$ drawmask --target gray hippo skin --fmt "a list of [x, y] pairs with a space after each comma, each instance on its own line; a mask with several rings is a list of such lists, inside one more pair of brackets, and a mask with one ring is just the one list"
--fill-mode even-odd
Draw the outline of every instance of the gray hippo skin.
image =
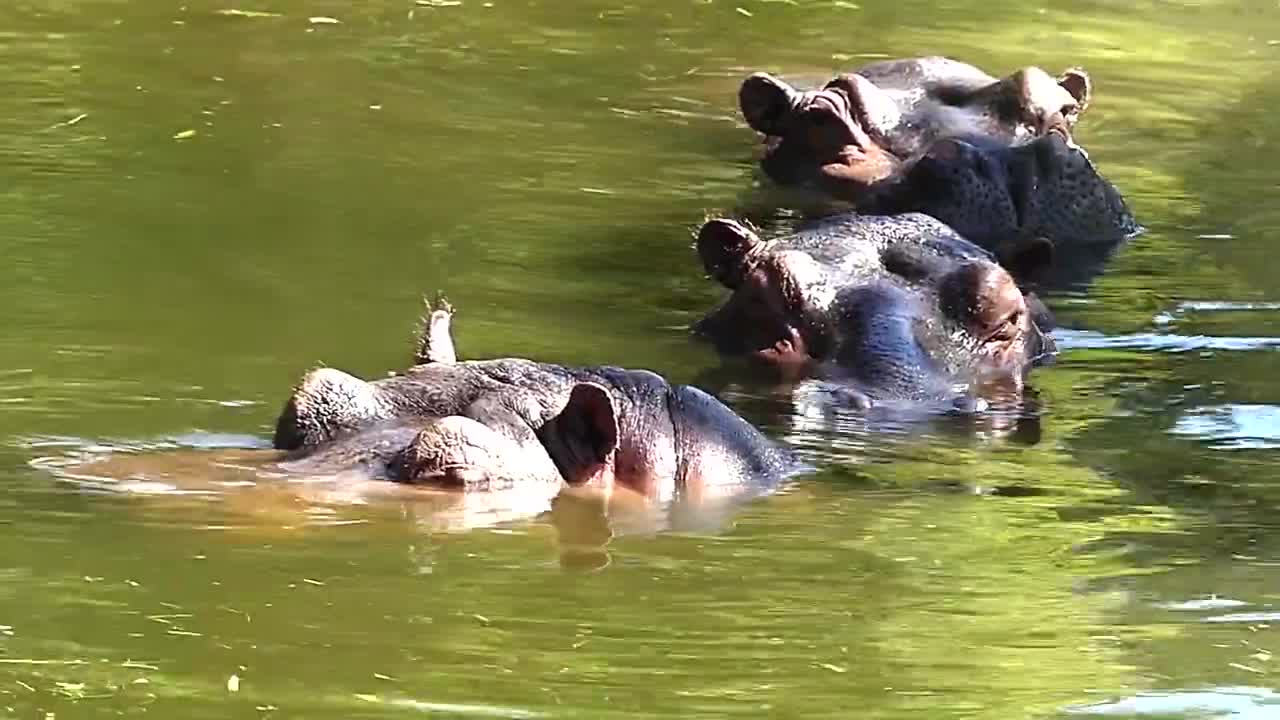
[[728, 299], [693, 328], [728, 355], [746, 355], [803, 375], [814, 371], [843, 381], [857, 405], [895, 401], [940, 402], [964, 408], [991, 380], [1020, 393], [1024, 373], [1054, 351], [1054, 342], [1043, 334], [1053, 320], [1034, 296], [1025, 296], [1011, 276], [986, 251], [965, 240], [942, 223], [926, 215], [874, 216], [843, 214], [816, 221], [787, 236], [765, 241], [743, 224], [725, 219], [710, 220], [699, 232], [697, 246], [707, 272], [732, 291]]
[[754, 485], [764, 490], [800, 469], [794, 458], [717, 400], [694, 387], [671, 385], [651, 372], [610, 367], [574, 368], [519, 359], [456, 361], [449, 333], [450, 308], [431, 312], [419, 363], [401, 375], [368, 382], [334, 369], [323, 368], [308, 372], [287, 402], [277, 422], [273, 443], [276, 448], [293, 451], [285, 469], [302, 473], [359, 465], [396, 482], [470, 491], [499, 490], [514, 486], [543, 487], [552, 495], [563, 486], [623, 487], [655, 500], [720, 493], [732, 494]]
[[878, 62], [839, 76], [818, 90], [800, 90], [775, 77], [760, 72], [747, 78], [740, 88], [739, 101], [743, 117], [752, 128], [766, 136], [768, 150], [760, 163], [766, 174], [781, 185], [811, 185], [833, 197], [859, 204], [878, 184], [896, 175], [940, 139], [956, 136], [982, 136], [1008, 145], [1021, 143], [1058, 128], [1070, 132], [1089, 103], [1092, 89], [1088, 75], [1081, 69], [1068, 70], [1055, 80], [1039, 68], [1027, 67], [999, 80], [970, 65], [939, 56]]
[[[883, 185], [872, 210], [882, 213], [923, 212], [943, 222], [972, 242], [994, 252], [1021, 283], [1042, 282], [1053, 289], [1079, 285], [1093, 279], [1115, 248], [1142, 231], [1120, 193], [1098, 173], [1087, 153], [1061, 132], [1054, 131], [1020, 146], [1004, 146], [979, 137], [944, 139], [934, 144], [898, 181]], [[1034, 247], [1047, 256], [1038, 262], [1039, 273], [1017, 263], [1028, 258], [1027, 249]]]

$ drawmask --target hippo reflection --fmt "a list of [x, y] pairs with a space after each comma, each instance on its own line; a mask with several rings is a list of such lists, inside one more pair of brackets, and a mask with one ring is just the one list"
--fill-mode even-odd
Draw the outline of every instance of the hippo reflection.
[[[740, 505], [757, 493], [734, 494], [711, 497], [683, 496], [670, 503], [657, 503], [621, 487], [564, 486], [550, 498], [537, 487], [520, 486], [469, 493], [389, 482], [372, 467], [332, 465], [315, 474], [306, 466], [282, 462], [285, 451], [259, 448], [253, 437], [218, 438], [211, 446], [207, 435], [196, 433], [175, 441], [112, 446], [92, 443], [86, 448], [69, 447], [67, 456], [42, 456], [31, 463], [87, 492], [130, 495], [148, 502], [149, 511], [173, 511], [201, 526], [259, 534], [286, 531], [289, 537], [300, 538], [302, 529], [357, 524], [388, 515], [411, 522], [417, 532], [452, 532], [535, 518], [553, 527], [562, 565], [575, 569], [596, 569], [608, 563], [608, 544], [614, 537], [668, 531], [716, 531], [723, 528]], [[357, 433], [351, 437], [378, 444], [375, 434]]]

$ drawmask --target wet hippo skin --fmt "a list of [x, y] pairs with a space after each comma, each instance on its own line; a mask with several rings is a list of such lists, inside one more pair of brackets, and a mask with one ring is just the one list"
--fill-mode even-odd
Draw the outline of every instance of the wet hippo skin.
[[562, 485], [621, 486], [653, 499], [668, 499], [681, 494], [725, 492], [752, 485], [769, 485], [799, 469], [793, 457], [716, 399], [693, 387], [671, 385], [653, 372], [607, 367], [575, 368], [520, 359], [457, 361], [449, 331], [452, 308], [442, 307], [431, 312], [419, 359], [423, 361], [398, 376], [368, 382], [335, 369], [323, 368], [308, 372], [289, 398], [276, 424], [274, 447], [294, 451], [290, 469], [315, 471], [348, 464], [364, 456], [387, 480], [475, 492], [531, 484], [557, 489]]
[[[941, 222], [925, 215], [867, 216], [852, 213], [815, 220], [792, 233], [765, 241], [744, 223], [728, 219], [711, 220], [699, 231], [697, 247], [707, 273], [731, 291], [727, 299], [694, 326], [724, 354], [748, 356], [798, 375], [816, 372], [845, 381], [851, 401], [865, 404], [887, 401], [963, 403], [990, 377], [1004, 377], [1019, 390], [1024, 373], [1054, 352], [1053, 341], [1044, 334], [1053, 325], [1050, 314], [1034, 296], [1024, 294], [1012, 276], [986, 251], [965, 240]], [[1032, 246], [1024, 263], [1032, 267], [1044, 257]]]

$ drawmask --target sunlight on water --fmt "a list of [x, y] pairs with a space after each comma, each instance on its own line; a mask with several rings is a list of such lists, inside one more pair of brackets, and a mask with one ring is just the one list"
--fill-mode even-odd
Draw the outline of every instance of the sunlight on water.
[[1280, 695], [1268, 688], [1245, 687], [1225, 687], [1211, 690], [1145, 694], [1114, 702], [1076, 707], [1069, 710], [1070, 714], [1088, 716], [1161, 717], [1211, 718], [1215, 720], [1268, 720], [1280, 714]]
[[1234, 404], [1230, 405], [1203, 407], [1190, 410], [1178, 420], [1170, 432], [1174, 434], [1201, 439], [1209, 442], [1212, 447], [1220, 449], [1266, 449], [1280, 447], [1280, 407], [1268, 405], [1252, 405]]
[[1061, 350], [1090, 349], [1132, 349], [1163, 352], [1236, 351], [1269, 350], [1280, 346], [1280, 337], [1216, 337], [1200, 335], [1189, 336], [1159, 333], [1139, 333], [1126, 335], [1110, 336], [1095, 331], [1068, 329], [1063, 329], [1054, 333]]

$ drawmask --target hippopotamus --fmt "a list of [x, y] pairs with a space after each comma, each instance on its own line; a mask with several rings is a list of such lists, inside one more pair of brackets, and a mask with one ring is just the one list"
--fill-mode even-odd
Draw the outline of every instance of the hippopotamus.
[[1070, 136], [1092, 93], [1088, 75], [1079, 69], [1068, 70], [1055, 80], [1038, 68], [1024, 68], [999, 81], [972, 66], [942, 57], [879, 62], [834, 80], [821, 90], [801, 92], [770, 76], [757, 73], [744, 82], [740, 96], [743, 113], [752, 127], [766, 134], [770, 144], [761, 166], [778, 183], [813, 187], [870, 215], [920, 211], [939, 219], [1002, 261], [1013, 254], [1025, 259], [1032, 244], [1054, 261], [1036, 263], [1042, 274], [1034, 279], [1017, 267], [1009, 266], [1021, 283], [1041, 282], [1055, 290], [1088, 282], [1120, 243], [1142, 231], [1117, 189], [1099, 173], [1087, 154]]
[[[1052, 316], [1032, 294], [1026, 294], [992, 255], [928, 215], [913, 213], [882, 217], [847, 213], [810, 222], [793, 233], [765, 241], [743, 222], [724, 218], [709, 220], [698, 232], [697, 248], [707, 274], [732, 291], [726, 301], [693, 326], [724, 354], [752, 356], [797, 378], [814, 374], [839, 380], [852, 404], [865, 407], [886, 403], [943, 403], [947, 408], [972, 409], [989, 383], [1020, 393], [1025, 372], [1051, 357], [1056, 347], [1046, 333], [1052, 326]], [[1030, 265], [1044, 259], [1033, 247], [1022, 263]]]
[[549, 499], [563, 486], [621, 487], [650, 499], [664, 501], [678, 496], [740, 493], [743, 489], [768, 488], [802, 468], [794, 457], [713, 397], [694, 387], [670, 384], [652, 372], [611, 367], [570, 367], [515, 358], [458, 362], [449, 331], [452, 308], [444, 304], [430, 312], [416, 365], [398, 375], [369, 382], [332, 368], [309, 371], [293, 391], [276, 422], [273, 447], [291, 452], [285, 470], [311, 473], [358, 463], [374, 474], [394, 482], [476, 493], [513, 487], [544, 488]]
[[1075, 67], [1054, 78], [1038, 67], [1026, 67], [998, 80], [972, 65], [939, 56], [876, 62], [835, 78], [818, 90], [800, 90], [771, 75], [756, 72], [743, 82], [739, 94], [740, 111], [750, 127], [766, 136], [767, 150], [760, 164], [767, 175], [781, 185], [811, 185], [832, 196], [858, 204], [882, 182], [898, 174], [940, 139], [956, 136], [981, 136], [1007, 145], [1021, 143], [1057, 128], [1070, 133], [1089, 103], [1093, 87], [1087, 73]]

